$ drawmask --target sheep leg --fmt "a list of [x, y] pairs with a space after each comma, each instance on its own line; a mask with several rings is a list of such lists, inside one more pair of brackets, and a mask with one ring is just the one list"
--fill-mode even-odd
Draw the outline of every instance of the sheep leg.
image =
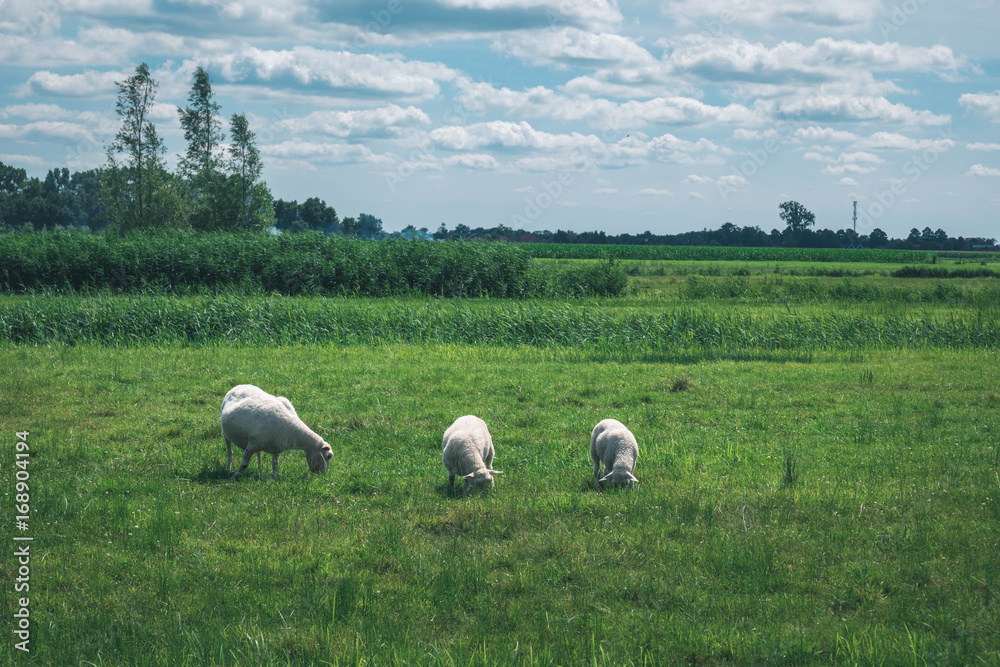
[[594, 459], [594, 473], [595, 479], [599, 480], [601, 477], [600, 473], [601, 465], [601, 461], [598, 459]]
[[255, 451], [248, 445], [244, 453], [240, 466], [234, 475], [230, 479], [230, 481], [235, 481], [239, 476], [249, 465]]
[[273, 454], [272, 467], [272, 479], [276, 479], [277, 469], [278, 471], [278, 467], [279, 453]]
[[232, 443], [227, 439], [225, 439], [227, 452], [227, 473], [231, 469], [232, 453]]
[[256, 452], [257, 456], [259, 475], [259, 477], [262, 481], [263, 477], [263, 472], [261, 458], [261, 453], [262, 452], [258, 451]]
[[453, 492], [454, 490], [455, 477], [455, 473], [451, 472], [449, 474], [449, 490]]

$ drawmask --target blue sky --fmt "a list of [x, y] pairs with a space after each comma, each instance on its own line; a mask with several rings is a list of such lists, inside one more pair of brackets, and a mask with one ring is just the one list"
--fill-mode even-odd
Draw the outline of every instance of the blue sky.
[[42, 177], [53, 166], [82, 171], [105, 163], [105, 147], [116, 133], [115, 85], [147, 61], [160, 85], [154, 119], [170, 151], [170, 165], [185, 148], [176, 110], [185, 103], [196, 66], [208, 69], [224, 117], [245, 112], [257, 134], [268, 182], [276, 199], [322, 198], [342, 216], [372, 213], [390, 230], [458, 225], [664, 234], [733, 224], [781, 229], [777, 205], [792, 198], [815, 212], [818, 228], [850, 228], [853, 201], [858, 201], [860, 234], [879, 226], [892, 237], [905, 237], [911, 228], [941, 228], [955, 236], [1000, 236], [1000, 52], [996, 40], [1000, 11], [999, 0], [696, 0], [616, 2], [609, 0], [346, 0], [338, 2], [275, 0], [0, 0], [0, 160]]

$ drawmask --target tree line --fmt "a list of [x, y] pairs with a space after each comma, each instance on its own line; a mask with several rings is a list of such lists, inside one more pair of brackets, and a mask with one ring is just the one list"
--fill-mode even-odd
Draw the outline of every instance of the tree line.
[[0, 162], [0, 229], [39, 230], [62, 228], [93, 231], [109, 230], [121, 233], [144, 230], [185, 229], [204, 231], [259, 232], [276, 226], [285, 231], [323, 230], [354, 236], [377, 237], [382, 234], [382, 221], [367, 214], [340, 220], [334, 209], [315, 197], [301, 204], [274, 199], [262, 176], [263, 168], [255, 136], [244, 113], [233, 114], [229, 121], [229, 142], [221, 124], [221, 106], [216, 102], [207, 70], [197, 67], [185, 108], [176, 108], [187, 145], [175, 171], [168, 170], [165, 157], [168, 150], [151, 119], [158, 86], [145, 62], [133, 74], [117, 84], [116, 112], [121, 126], [106, 150], [106, 162], [102, 168], [71, 174], [67, 168], [50, 169], [44, 180], [28, 176], [26, 170]]
[[779, 205], [779, 218], [786, 226], [766, 232], [757, 226], [739, 226], [727, 221], [715, 230], [705, 229], [674, 234], [655, 234], [649, 231], [638, 234], [625, 233], [616, 235], [597, 230], [587, 232], [513, 229], [503, 225], [491, 228], [472, 228], [462, 223], [450, 230], [443, 222], [433, 235], [435, 239], [502, 240], [525, 242], [630, 245], [764, 247], [831, 248], [875, 248], [921, 250], [962, 250], [996, 248], [995, 238], [965, 237], [953, 237], [941, 229], [933, 230], [926, 226], [923, 230], [913, 228], [905, 239], [894, 239], [878, 227], [867, 234], [858, 234], [854, 229], [814, 230], [815, 215], [798, 202], [788, 201]]

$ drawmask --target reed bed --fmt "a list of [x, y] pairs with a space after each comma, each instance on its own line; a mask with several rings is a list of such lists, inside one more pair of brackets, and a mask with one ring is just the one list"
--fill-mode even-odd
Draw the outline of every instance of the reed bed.
[[117, 347], [137, 345], [271, 345], [319, 343], [343, 345], [416, 344], [462, 344], [513, 347], [577, 347], [613, 353], [673, 353], [689, 349], [712, 350], [760, 349], [765, 350], [883, 349], [904, 348], [996, 349], [1000, 344], [1000, 321], [991, 311], [947, 310], [842, 312], [822, 308], [805, 313], [695, 305], [666, 308], [603, 307], [600, 302], [457, 300], [424, 299], [378, 300], [227, 296], [181, 298], [160, 296], [96, 296], [45, 295], [10, 298], [0, 303], [0, 342], [17, 345], [88, 344]]
[[56, 232], [34, 234], [0, 233], [0, 291], [18, 293], [52, 290], [71, 292], [106, 290], [129, 294], [152, 293], [183, 295], [226, 292], [379, 297], [409, 295], [509, 298], [553, 296], [615, 295], [624, 293], [629, 281], [622, 266], [611, 261], [563, 270], [535, 263], [521, 247], [505, 243], [429, 243], [398, 240], [374, 241], [326, 237], [317, 233], [277, 236], [171, 232], [126, 236]]

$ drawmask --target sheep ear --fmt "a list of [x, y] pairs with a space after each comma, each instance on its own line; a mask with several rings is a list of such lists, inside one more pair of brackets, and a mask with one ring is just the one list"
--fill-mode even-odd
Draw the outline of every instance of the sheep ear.
[[613, 473], [614, 472], [610, 473], [609, 473], [605, 476], [598, 481], [604, 482], [602, 481], [607, 481], [612, 477]]
[[638, 480], [631, 472], [627, 473], [629, 481], [637, 482]]
[[491, 474], [503, 474], [502, 471], [494, 470], [491, 469], [487, 471]]
[[463, 476], [463, 479], [470, 479], [474, 478], [475, 474], [475, 472], [474, 472]]

